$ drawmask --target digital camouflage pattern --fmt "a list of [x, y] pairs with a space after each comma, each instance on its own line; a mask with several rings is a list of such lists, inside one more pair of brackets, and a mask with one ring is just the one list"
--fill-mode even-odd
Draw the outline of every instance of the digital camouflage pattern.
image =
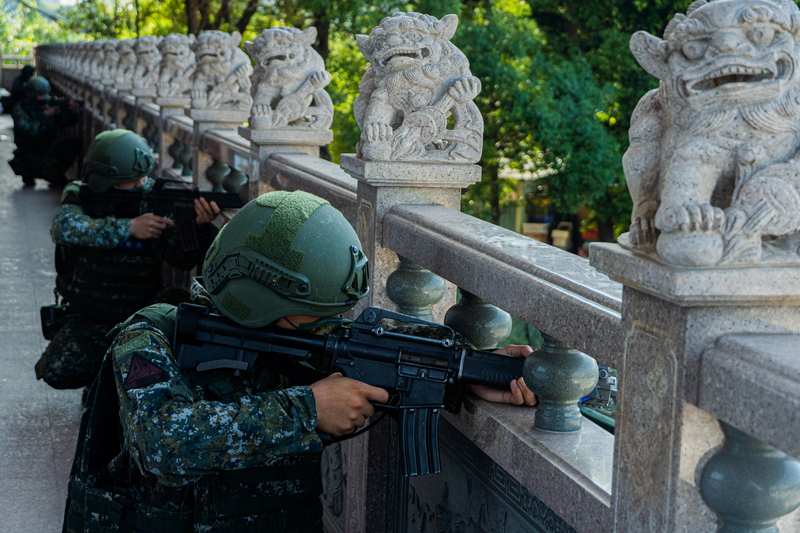
[[[56, 244], [64, 244], [102, 248], [115, 248], [130, 237], [130, 219], [110, 217], [96, 219], [84, 214], [83, 209], [76, 203], [62, 203], [71, 195], [77, 198], [81, 182], [72, 182], [64, 188], [61, 199], [62, 204], [57, 210], [51, 226], [51, 237]], [[154, 179], [148, 178], [145, 185], [148, 191], [155, 183]]]
[[93, 382], [109, 344], [106, 334], [115, 324], [80, 315], [66, 317], [65, 322], [46, 349], [35, 367], [37, 379], [43, 379], [51, 386], [58, 389], [68, 389], [82, 387]]

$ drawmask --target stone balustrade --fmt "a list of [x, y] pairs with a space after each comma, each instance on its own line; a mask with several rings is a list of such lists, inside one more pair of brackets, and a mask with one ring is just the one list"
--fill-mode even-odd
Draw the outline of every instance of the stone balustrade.
[[[364, 436], [329, 447], [323, 464], [326, 530], [333, 532], [461, 531], [466, 530], [610, 533], [800, 531], [798, 461], [800, 454], [800, 268], [796, 264], [706, 268], [680, 267], [613, 244], [593, 245], [591, 262], [458, 212], [461, 189], [478, 180], [482, 122], [473, 103], [481, 84], [470, 74], [467, 59], [449, 40], [458, 29], [455, 15], [439, 19], [419, 14], [398, 14], [385, 20], [368, 36], [358, 36], [358, 46], [371, 62], [356, 103], [356, 117], [363, 133], [356, 154], [341, 156], [341, 166], [319, 158], [319, 147], [332, 141], [330, 99], [324, 89], [331, 77], [312, 48], [315, 32], [283, 28], [268, 29], [246, 47], [256, 61], [256, 68], [238, 47], [240, 36], [211, 32], [196, 39], [177, 36], [122, 42], [115, 48], [120, 65], [102, 64], [115, 56], [110, 43], [57, 44], [37, 47], [37, 67], [58, 92], [85, 101], [81, 127], [86, 143], [103, 130], [120, 126], [144, 135], [157, 154], [156, 174], [211, 190], [245, 191], [250, 198], [271, 190], [304, 190], [323, 197], [344, 214], [358, 232], [371, 263], [373, 292], [368, 303], [447, 323], [485, 348], [498, 344], [506, 334], [510, 314], [545, 332], [546, 347], [525, 375], [543, 376], [542, 397], [552, 399], [545, 410], [487, 403], [467, 393], [459, 413], [443, 413], [440, 428], [443, 474], [408, 479], [397, 476], [397, 424], [382, 422]], [[576, 397], [564, 400], [564, 390], [581, 396], [587, 369], [599, 362], [621, 372], [615, 435], [574, 414]], [[386, 97], [387, 64], [397, 60], [386, 46], [386, 34], [404, 38], [404, 46], [421, 50], [415, 61], [434, 66], [409, 73], [426, 77], [427, 88], [394, 79], [394, 95]], [[415, 103], [403, 111], [392, 97]], [[757, 498], [759, 509], [735, 503]], [[464, 292], [456, 306], [456, 286]], [[763, 469], [746, 468], [751, 459]]]

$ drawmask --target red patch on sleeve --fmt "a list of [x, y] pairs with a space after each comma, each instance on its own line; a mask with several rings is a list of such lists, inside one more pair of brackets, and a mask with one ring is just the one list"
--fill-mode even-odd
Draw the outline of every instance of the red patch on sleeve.
[[134, 354], [129, 371], [123, 384], [125, 390], [130, 390], [140, 388], [160, 382], [169, 381], [169, 376], [167, 372], [141, 357], [137, 354]]

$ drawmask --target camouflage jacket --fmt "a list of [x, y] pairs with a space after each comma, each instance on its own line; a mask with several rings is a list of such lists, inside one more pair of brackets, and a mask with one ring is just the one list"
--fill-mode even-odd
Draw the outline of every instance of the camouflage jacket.
[[[61, 200], [62, 204], [56, 211], [51, 228], [51, 237], [56, 244], [75, 245], [111, 249], [120, 245], [130, 237], [130, 219], [122, 218], [118, 219], [112, 216], [103, 218], [93, 218], [85, 214], [77, 199], [81, 182], [71, 182], [64, 189]], [[155, 181], [148, 177], [145, 187], [152, 188]], [[68, 197], [75, 197], [75, 201], [66, 201]]]
[[14, 125], [14, 140], [16, 147], [15, 154], [20, 155], [32, 152], [45, 152], [58, 136], [58, 128], [71, 125], [77, 122], [78, 112], [68, 112], [66, 117], [57, 111], [53, 116], [47, 116], [43, 111], [51, 106], [47, 104], [40, 104], [30, 98], [25, 98], [13, 107], [12, 114]]
[[[152, 321], [136, 316], [118, 327], [119, 333], [108, 353], [113, 369], [120, 406], [120, 419], [124, 437], [124, 452], [109, 468], [114, 472], [116, 462], [135, 470], [137, 482], [130, 488], [133, 498], [140, 503], [171, 511], [183, 511], [194, 507], [202, 510], [195, 526], [211, 531], [257, 523], [262, 513], [227, 516], [214, 510], [213, 502], [220, 498], [220, 491], [251, 501], [259, 498], [279, 501], [308, 492], [308, 486], [291, 479], [282, 479], [222, 485], [220, 473], [266, 467], [300, 466], [312, 469], [314, 480], [320, 484], [319, 463], [323, 445], [316, 431], [317, 423], [316, 407], [311, 389], [305, 386], [295, 386], [259, 365], [246, 380], [227, 370], [205, 372], [181, 371], [173, 357], [171, 332], [167, 331], [174, 325], [174, 318], [159, 323], [161, 329]], [[192, 290], [195, 303], [211, 305], [203, 288], [196, 284]], [[321, 488], [314, 493], [314, 505], [318, 505]]]

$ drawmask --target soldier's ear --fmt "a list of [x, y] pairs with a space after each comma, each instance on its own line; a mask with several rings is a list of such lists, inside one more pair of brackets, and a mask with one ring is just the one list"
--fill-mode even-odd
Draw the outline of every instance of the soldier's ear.
[[313, 45], [317, 38], [317, 29], [312, 26], [301, 32], [293, 35], [293, 40], [294, 42], [304, 46], [309, 46]]
[[644, 31], [638, 31], [630, 38], [630, 49], [636, 60], [645, 71], [659, 79], [666, 79], [669, 75], [669, 69], [667, 61], [667, 42]]
[[232, 33], [231, 32], [229, 39], [229, 45], [232, 47], [238, 47], [241, 42], [242, 38], [241, 34], [237, 31], [236, 31]]
[[442, 38], [447, 40], [451, 40], [454, 35], [458, 25], [458, 16], [454, 14], [450, 14], [443, 17], [436, 25], [439, 32]]
[[361, 52], [367, 60], [367, 61], [372, 62], [372, 56], [371, 51], [368, 45], [369, 37], [366, 35], [361, 35], [359, 33], [356, 37], [358, 47]]

